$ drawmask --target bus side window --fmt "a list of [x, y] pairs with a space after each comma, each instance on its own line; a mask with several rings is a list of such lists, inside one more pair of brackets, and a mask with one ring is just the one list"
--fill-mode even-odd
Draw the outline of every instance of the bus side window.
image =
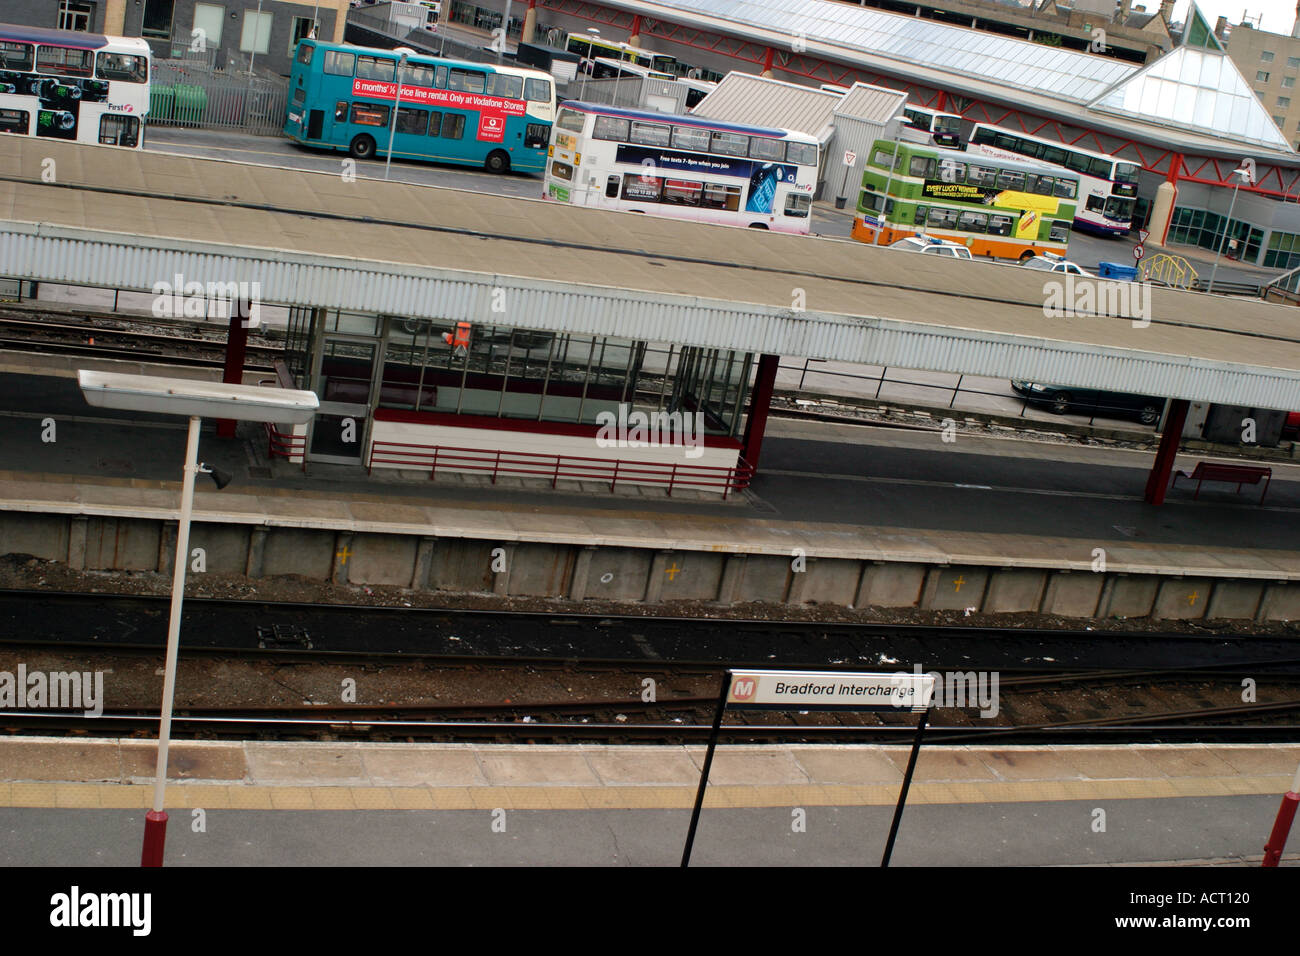
[[1011, 227], [1012, 219], [1008, 216], [993, 215], [990, 218], [988, 233], [992, 235], [1003, 236], [1009, 236], [1011, 233]]
[[730, 186], [718, 184], [705, 184], [701, 201], [701, 207], [723, 209], [730, 211], [738, 211], [740, 202], [740, 188], [736, 186]]
[[915, 211], [913, 224], [919, 226], [925, 226], [927, 219], [927, 215], [929, 207], [922, 206], [918, 206]]
[[440, 89], [447, 88], [448, 69], [444, 66], [437, 66], [435, 72], [435, 87]]
[[441, 136], [445, 138], [458, 140], [462, 138], [465, 125], [465, 116], [462, 114], [448, 113], [444, 113], [441, 130]]
[[349, 105], [349, 101], [339, 101], [336, 105], [334, 116], [335, 122], [346, 122], [348, 117]]
[[432, 137], [436, 137], [440, 135], [441, 123], [443, 113], [436, 111], [431, 112], [428, 127], [428, 135]]
[[618, 198], [621, 182], [621, 176], [617, 175], [610, 175], [607, 180], [607, 184], [605, 194], [607, 198]]
[[548, 145], [549, 137], [549, 128], [544, 124], [528, 124], [525, 131], [524, 144], [525, 148], [532, 148], [543, 149]]

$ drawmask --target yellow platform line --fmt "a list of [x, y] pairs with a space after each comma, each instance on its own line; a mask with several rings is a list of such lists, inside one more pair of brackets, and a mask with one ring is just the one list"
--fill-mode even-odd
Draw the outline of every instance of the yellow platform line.
[[[348, 786], [275, 786], [190, 784], [180, 783], [167, 787], [167, 809], [241, 810], [485, 810], [686, 809], [693, 805], [695, 786], [370, 787]], [[1284, 774], [1231, 777], [1189, 777], [1144, 779], [951, 782], [919, 782], [910, 789], [909, 802], [918, 805], [940, 805], [1262, 795], [1282, 795], [1291, 779]], [[706, 793], [705, 808], [765, 808], [807, 806], [893, 806], [899, 794], [895, 785], [813, 785], [712, 785]], [[0, 783], [0, 807], [79, 809], [147, 809], [152, 801], [151, 785], [96, 783]]]

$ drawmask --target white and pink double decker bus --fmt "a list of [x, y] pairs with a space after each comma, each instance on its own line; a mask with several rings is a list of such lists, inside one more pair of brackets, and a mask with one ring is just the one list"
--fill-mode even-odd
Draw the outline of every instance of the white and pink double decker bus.
[[693, 221], [804, 234], [809, 232], [811, 206], [818, 173], [818, 143], [814, 137], [789, 130], [735, 125], [693, 116], [640, 111], [568, 100], [561, 104], [553, 130], [545, 175], [544, 198], [595, 208], [612, 209]]

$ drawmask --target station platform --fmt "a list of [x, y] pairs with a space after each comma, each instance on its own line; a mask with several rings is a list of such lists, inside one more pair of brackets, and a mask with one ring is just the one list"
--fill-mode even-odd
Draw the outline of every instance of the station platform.
[[[430, 481], [426, 471], [369, 477], [361, 466], [295, 466], [267, 459], [261, 432], [245, 425], [241, 439], [223, 442], [205, 431], [199, 457], [236, 474], [235, 484], [218, 493], [201, 484], [196, 492], [195, 543], [207, 549], [207, 569], [255, 577], [294, 574], [345, 584], [464, 590], [581, 600], [812, 603], [1112, 617], [1300, 619], [1300, 552], [1294, 541], [1295, 516], [1300, 509], [1300, 466], [1276, 462], [1264, 505], [1258, 488], [1207, 487], [1193, 500], [1194, 487], [1180, 482], [1161, 509], [1144, 504], [1141, 495], [1151, 455], [1146, 451], [960, 434], [951, 445], [937, 431], [777, 420], [771, 423], [761, 473], [748, 491], [725, 502], [619, 487], [503, 479], [493, 488], [485, 477]], [[11, 355], [0, 419], [0, 511], [7, 551], [67, 562], [76, 570], [166, 570], [184, 437], [182, 422], [89, 409], [68, 370], [16, 373]], [[515, 567], [485, 575], [494, 549], [504, 548]], [[57, 422], [57, 441], [40, 439], [44, 420]], [[1189, 471], [1198, 457], [1181, 455], [1176, 467]]]
[[[698, 783], [704, 747], [178, 742], [171, 747], [169, 863], [522, 862], [667, 865], [677, 862]], [[1175, 861], [1257, 863], [1281, 794], [1289, 787], [1300, 753], [1296, 745], [1155, 745], [1106, 747], [923, 747], [894, 856], [897, 864], [1125, 864]], [[715, 754], [694, 861], [708, 863], [874, 864], [879, 859], [908, 756], [908, 747], [859, 745], [722, 747]], [[153, 743], [115, 739], [6, 738], [0, 746], [0, 823], [23, 820], [23, 828], [0, 828], [0, 862], [59, 863], [63, 846], [83, 840], [81, 861], [129, 864], [152, 793]], [[205, 832], [191, 828], [194, 810], [204, 811]], [[805, 828], [793, 826], [802, 809]]]

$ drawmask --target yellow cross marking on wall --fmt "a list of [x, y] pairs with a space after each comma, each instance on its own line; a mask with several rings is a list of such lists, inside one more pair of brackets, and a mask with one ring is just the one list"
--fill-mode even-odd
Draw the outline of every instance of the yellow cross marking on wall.
[[964, 577], [960, 576], [953, 581], [955, 591], [959, 592], [961, 587], [965, 582]]
[[348, 559], [352, 553], [348, 548], [346, 544], [343, 550], [336, 553], [336, 556], [340, 558], [340, 565], [346, 565]]
[[675, 580], [675, 575], [680, 572], [681, 569], [676, 566], [675, 561], [673, 566], [665, 569], [665, 573], [669, 574], [670, 581]]
[[1198, 591], [1193, 591], [1188, 597], [1188, 601], [1189, 605], [1194, 605], [1198, 596]]

